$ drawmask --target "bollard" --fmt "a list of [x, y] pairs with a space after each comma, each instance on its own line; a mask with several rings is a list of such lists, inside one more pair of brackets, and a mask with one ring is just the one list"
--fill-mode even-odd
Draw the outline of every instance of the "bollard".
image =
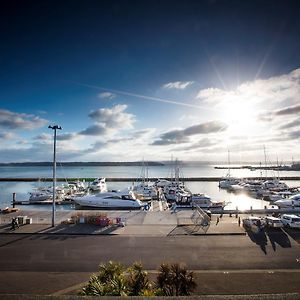
[[238, 206], [236, 206], [236, 212], [235, 216], [237, 219], [238, 215]]
[[252, 206], [250, 206], [251, 216], [253, 216], [252, 210]]
[[265, 204], [264, 209], [267, 210], [267, 206]]
[[14, 191], [13, 196], [13, 200], [12, 203], [14, 209], [15, 207], [16, 198], [16, 194]]

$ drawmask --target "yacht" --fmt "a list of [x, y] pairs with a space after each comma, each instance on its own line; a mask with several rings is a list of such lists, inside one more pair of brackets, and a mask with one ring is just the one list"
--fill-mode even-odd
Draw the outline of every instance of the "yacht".
[[224, 202], [218, 202], [212, 201], [210, 197], [206, 195], [201, 193], [197, 194], [192, 194], [185, 192], [181, 192], [183, 193], [178, 193], [176, 199], [176, 205], [177, 207], [181, 207], [192, 208], [196, 206], [201, 208], [204, 209], [221, 209], [225, 206]]
[[92, 191], [107, 192], [107, 190], [106, 179], [104, 178], [96, 178], [90, 185], [89, 187]]
[[289, 188], [285, 183], [280, 181], [276, 179], [272, 179], [274, 180], [267, 180], [262, 183], [263, 188], [273, 190], [285, 190]]
[[146, 182], [140, 182], [140, 183], [132, 185], [130, 188], [130, 190], [131, 190], [139, 197], [144, 200], [151, 200], [151, 199], [156, 197], [157, 195], [156, 189], [150, 183]]
[[230, 188], [234, 185], [238, 185], [240, 183], [240, 179], [235, 178], [230, 176], [229, 174], [228, 176], [221, 178], [221, 180], [219, 182], [219, 188], [226, 189], [232, 189]]
[[123, 192], [118, 191], [106, 192], [99, 193], [92, 195], [88, 195], [81, 197], [73, 197], [72, 200], [76, 203], [83, 207], [95, 208], [104, 209], [126, 209], [130, 210], [135, 209], [140, 209], [145, 205], [141, 201], [136, 198], [133, 192], [127, 190]]
[[40, 191], [30, 192], [29, 200], [28, 201], [32, 203], [37, 202], [44, 202], [52, 200], [53, 198], [52, 199], [53, 194], [49, 192]]
[[192, 194], [192, 196], [191, 201], [192, 205], [196, 205], [201, 207], [202, 208], [206, 208], [211, 209], [216, 208], [220, 209], [224, 208], [225, 205], [224, 202], [220, 201], [221, 202], [212, 201], [210, 197], [208, 195], [201, 193], [197, 193], [199, 194]]
[[277, 205], [279, 208], [284, 207], [300, 207], [300, 194], [297, 194], [290, 197], [291, 198], [275, 201], [274, 204]]

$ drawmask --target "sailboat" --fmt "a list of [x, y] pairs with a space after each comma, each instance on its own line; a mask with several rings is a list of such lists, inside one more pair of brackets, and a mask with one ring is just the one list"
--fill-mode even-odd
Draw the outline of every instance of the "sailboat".
[[148, 166], [143, 159], [141, 174], [139, 181], [133, 184], [129, 189], [136, 194], [139, 199], [142, 200], [150, 200], [155, 197], [157, 195], [155, 187], [149, 182], [148, 171]]
[[236, 178], [232, 177], [231, 178], [230, 169], [230, 152], [228, 149], [228, 171], [225, 177], [222, 178], [219, 182], [219, 188], [228, 189], [229, 189], [233, 186], [231, 185], [235, 185], [239, 184], [240, 180]]

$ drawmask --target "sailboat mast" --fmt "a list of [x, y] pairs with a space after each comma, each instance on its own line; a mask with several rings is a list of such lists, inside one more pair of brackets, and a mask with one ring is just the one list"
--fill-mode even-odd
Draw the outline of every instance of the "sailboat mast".
[[264, 144], [264, 152], [265, 166], [265, 175], [267, 181], [267, 164], [266, 153], [266, 149]]
[[230, 178], [230, 150], [228, 150], [228, 175]]

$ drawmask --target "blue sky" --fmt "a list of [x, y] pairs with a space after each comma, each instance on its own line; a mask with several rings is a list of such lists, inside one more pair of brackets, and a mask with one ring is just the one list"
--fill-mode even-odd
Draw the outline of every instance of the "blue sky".
[[262, 160], [264, 144], [271, 160], [290, 161], [292, 157], [300, 159], [297, 151], [300, 134], [299, 112], [300, 72], [300, 26], [298, 1], [224, 1], [217, 0], [189, 1], [9, 1], [0, 4], [1, 43], [0, 48], [0, 115], [1, 161], [49, 161], [52, 156], [52, 132], [47, 128], [49, 124], [60, 124], [64, 129], [59, 133], [58, 156], [61, 161], [123, 161], [144, 159], [155, 160], [164, 160], [174, 156], [184, 160], [206, 160], [219, 161], [226, 160], [228, 148], [234, 161], [257, 161]]

